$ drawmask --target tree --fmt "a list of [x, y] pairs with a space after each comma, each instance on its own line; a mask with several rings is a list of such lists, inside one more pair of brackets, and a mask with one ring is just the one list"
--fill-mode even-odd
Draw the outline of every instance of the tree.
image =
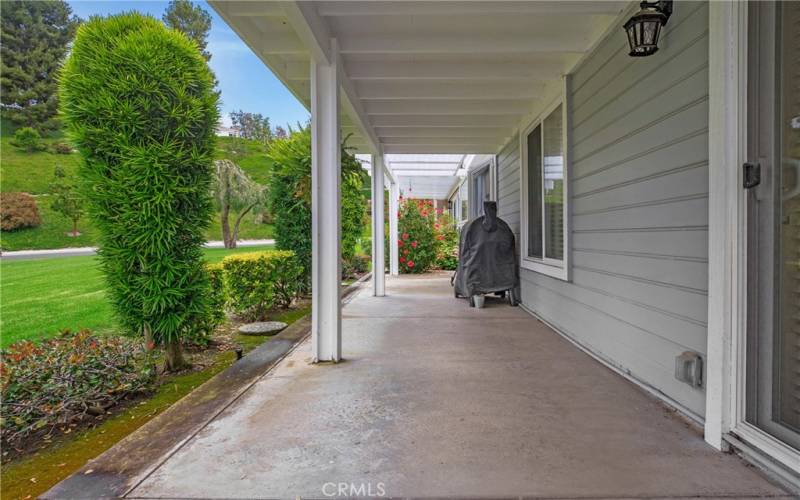
[[273, 136], [268, 117], [264, 117], [258, 113], [252, 113], [239, 110], [230, 113], [232, 125], [239, 130], [238, 137], [246, 139], [255, 140], [267, 144], [272, 140]]
[[0, 82], [3, 111], [15, 124], [37, 128], [42, 131], [51, 130], [57, 127], [57, 73], [75, 34], [79, 21], [64, 0], [35, 1], [4, 1], [0, 3]]
[[[265, 187], [255, 182], [238, 166], [232, 161], [223, 159], [214, 161], [216, 174], [213, 192], [214, 199], [219, 209], [222, 231], [223, 241], [225, 248], [236, 248], [240, 224], [244, 217], [253, 210], [263, 208], [266, 200], [266, 191]], [[232, 231], [229, 220], [229, 215], [231, 210], [238, 211]]]
[[72, 230], [68, 235], [74, 237], [79, 236], [78, 223], [84, 214], [84, 201], [76, 185], [72, 182], [68, 181], [65, 171], [60, 166], [56, 166], [54, 174], [56, 180], [51, 184], [49, 189], [52, 197], [51, 208], [58, 213], [63, 215], [72, 221]]
[[185, 366], [180, 339], [195, 333], [208, 314], [210, 297], [209, 279], [204, 267], [202, 247], [213, 210], [211, 195], [215, 130], [219, 117], [213, 76], [195, 43], [151, 17], [133, 12], [106, 18], [93, 18], [81, 27], [61, 76], [61, 107], [70, 137], [84, 157], [79, 173], [89, 215], [99, 230], [100, 262], [109, 286], [109, 294], [124, 330], [144, 337], [147, 347], [165, 346], [165, 368], [171, 372]]
[[212, 19], [209, 13], [201, 7], [193, 4], [188, 0], [172, 0], [168, 6], [162, 18], [163, 22], [169, 27], [177, 30], [183, 33], [196, 43], [206, 61], [210, 61], [211, 55], [207, 50], [207, 38], [211, 25]]
[[280, 125], [276, 127], [275, 131], [274, 136], [279, 139], [284, 139], [288, 137], [288, 136], [287, 132], [285, 128]]
[[[268, 156], [272, 161], [269, 195], [269, 206], [274, 218], [276, 246], [281, 249], [294, 251], [304, 271], [303, 290], [309, 289], [311, 270], [311, 135], [310, 127], [304, 127], [286, 138], [273, 141], [270, 146]], [[342, 260], [353, 258], [355, 246], [365, 227], [364, 215], [365, 197], [361, 188], [366, 174], [359, 163], [343, 143], [341, 154], [341, 187], [342, 209], [341, 219], [342, 239]]]
[[12, 145], [30, 153], [43, 150], [45, 146], [42, 140], [41, 136], [37, 130], [31, 127], [22, 127], [17, 129], [11, 142]]

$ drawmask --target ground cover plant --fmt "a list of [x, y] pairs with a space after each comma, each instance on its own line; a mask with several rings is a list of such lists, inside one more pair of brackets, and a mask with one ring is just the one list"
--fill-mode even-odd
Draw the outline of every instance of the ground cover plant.
[[181, 33], [167, 28], [157, 20], [134, 12], [106, 18], [93, 18], [81, 26], [61, 74], [61, 106], [68, 134], [85, 159], [79, 170], [88, 213], [99, 230], [102, 268], [109, 285], [109, 297], [125, 332], [142, 337], [148, 347], [164, 345], [166, 370], [179, 370], [185, 366], [180, 339], [202, 322], [207, 311], [209, 283], [203, 268], [201, 248], [212, 213], [211, 189], [215, 128], [218, 121], [218, 95], [214, 90], [214, 78], [196, 44]]

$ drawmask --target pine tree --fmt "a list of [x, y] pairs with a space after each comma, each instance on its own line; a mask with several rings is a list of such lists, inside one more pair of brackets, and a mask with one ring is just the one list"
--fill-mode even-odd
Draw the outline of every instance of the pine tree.
[[57, 127], [57, 74], [76, 32], [80, 20], [73, 15], [70, 6], [62, 0], [34, 1], [4, 1], [0, 2], [0, 54], [2, 58], [0, 82], [2, 93], [3, 114], [19, 125], [33, 127], [41, 131], [51, 130]]
[[169, 27], [177, 30], [185, 34], [197, 44], [207, 62], [211, 59], [211, 54], [206, 50], [208, 33], [210, 29], [212, 20], [210, 14], [205, 10], [199, 6], [194, 5], [188, 0], [172, 0], [162, 18], [163, 22]]

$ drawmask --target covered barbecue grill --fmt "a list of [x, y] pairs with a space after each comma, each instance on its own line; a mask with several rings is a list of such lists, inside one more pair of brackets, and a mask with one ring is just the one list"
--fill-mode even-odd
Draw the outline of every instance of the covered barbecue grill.
[[481, 306], [484, 294], [494, 293], [507, 296], [512, 306], [518, 303], [519, 278], [515, 248], [515, 237], [508, 224], [496, 216], [497, 210], [496, 202], [488, 201], [484, 205], [484, 215], [471, 220], [464, 225], [461, 232], [459, 248], [459, 261], [456, 273], [453, 279], [455, 296], [469, 298], [472, 306]]

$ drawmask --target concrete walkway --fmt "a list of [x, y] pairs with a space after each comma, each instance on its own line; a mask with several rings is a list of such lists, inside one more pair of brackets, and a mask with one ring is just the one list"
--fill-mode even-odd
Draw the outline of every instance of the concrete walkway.
[[[3, 260], [23, 260], [44, 258], [95, 255], [97, 251], [97, 247], [69, 247], [67, 248], [54, 249], [9, 251], [3, 252], [0, 256]], [[241, 240], [236, 243], [240, 247], [246, 247], [270, 245], [274, 244], [275, 239], [260, 239], [256, 240]], [[224, 248], [224, 241], [209, 241], [204, 244], [204, 248]]]
[[780, 497], [786, 494], [736, 457], [719, 453], [704, 443], [699, 431], [633, 385], [593, 360], [522, 310], [491, 301], [484, 310], [469, 309], [466, 300], [454, 300], [447, 275], [389, 279], [386, 298], [373, 298], [366, 287], [343, 311], [345, 361], [337, 365], [309, 365], [309, 343], [302, 344], [210, 424], [177, 449], [132, 491], [128, 497], [152, 498], [319, 497], [341, 494], [349, 496], [516, 496], [610, 498], [631, 497]]

